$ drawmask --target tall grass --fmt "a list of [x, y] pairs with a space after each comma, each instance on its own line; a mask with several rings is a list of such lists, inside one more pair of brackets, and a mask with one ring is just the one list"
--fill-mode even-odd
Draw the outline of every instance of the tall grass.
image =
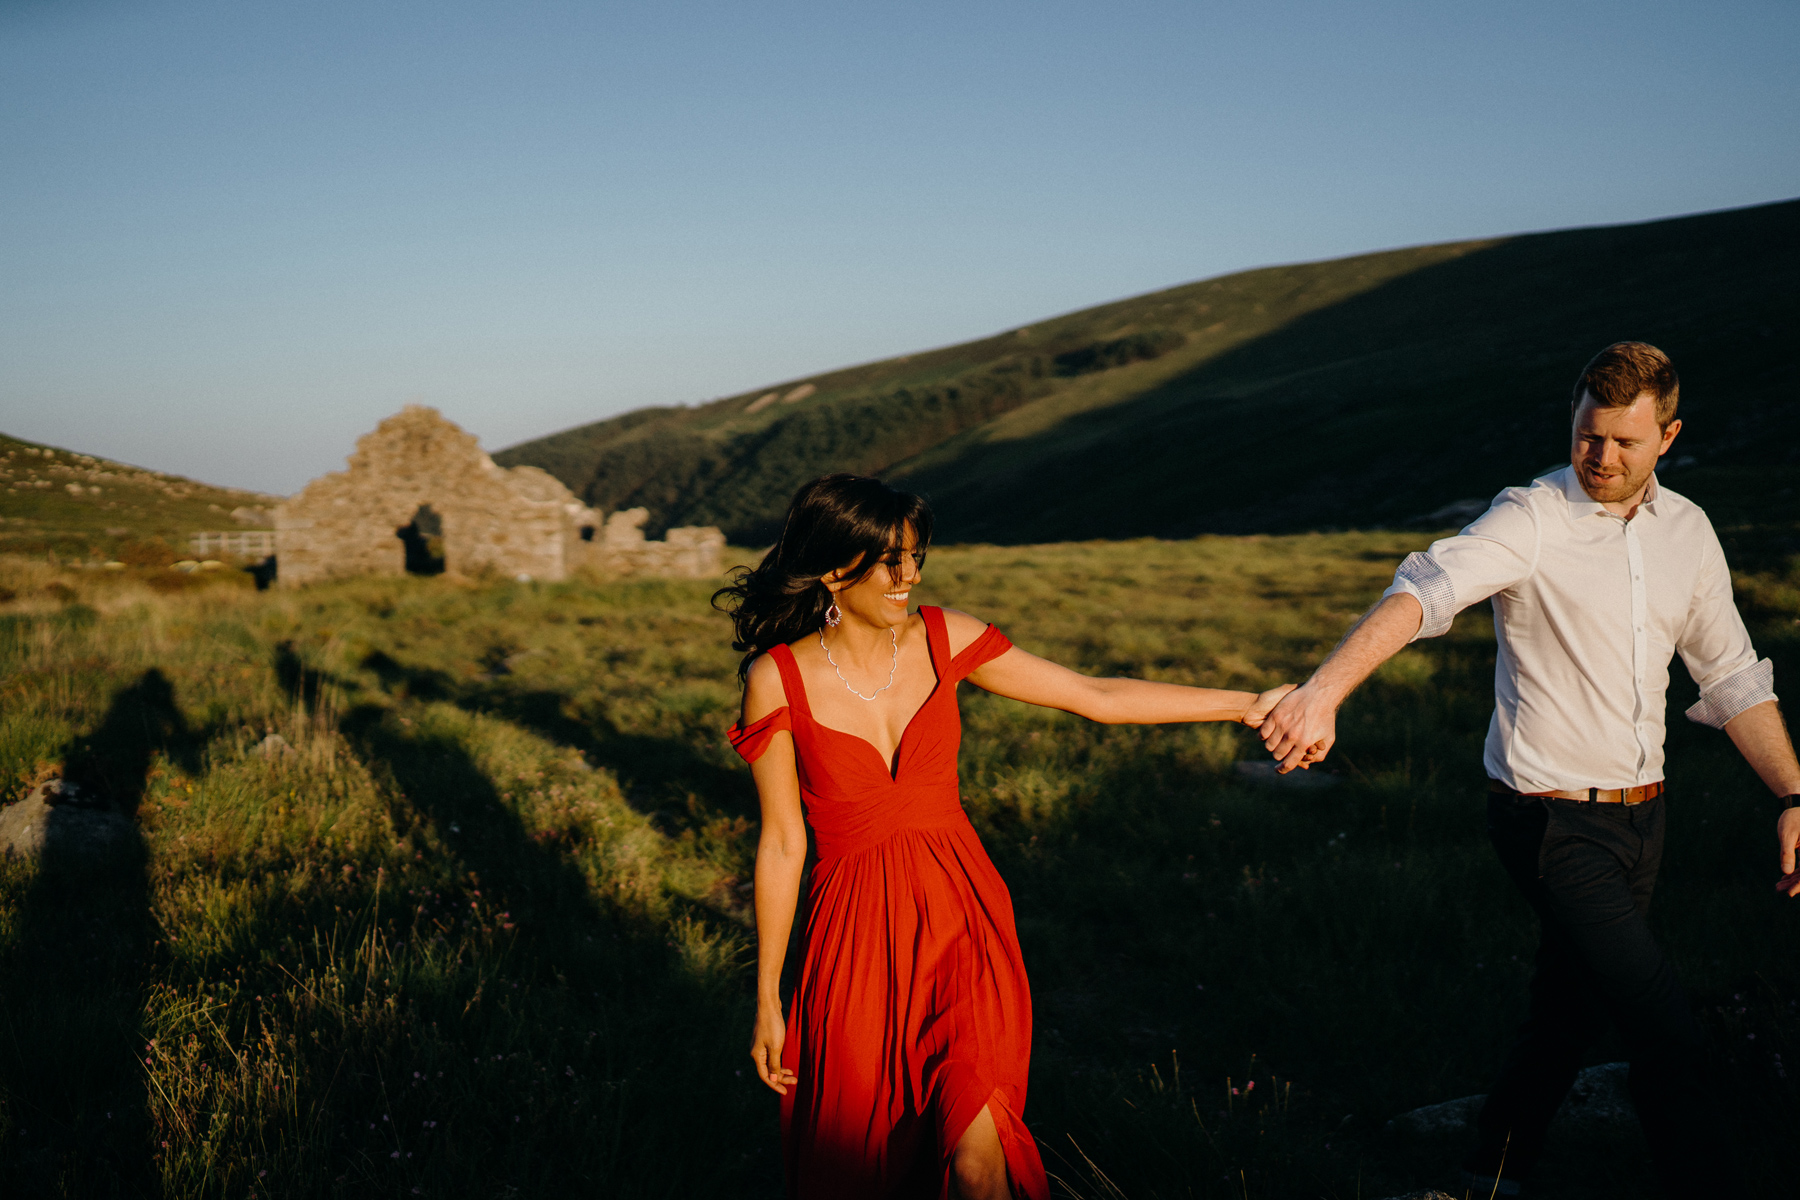
[[[780, 1191], [773, 1099], [746, 1073], [754, 790], [720, 735], [737, 704], [727, 626], [697, 583], [460, 584], [445, 579], [370, 580], [277, 594], [217, 581], [182, 591], [156, 574], [59, 573], [14, 559], [6, 569], [17, 599], [0, 611], [0, 788], [9, 800], [52, 772], [86, 780], [136, 817], [140, 852], [122, 867], [10, 863], [0, 873], [0, 1173], [24, 1195], [339, 1196], [776, 1196]], [[1068, 1196], [1380, 1196], [1447, 1181], [1460, 1145], [1385, 1133], [1395, 1112], [1484, 1089], [1522, 1004], [1533, 926], [1482, 843], [1480, 745], [1491, 700], [1492, 634], [1474, 611], [1451, 634], [1398, 657], [1345, 710], [1335, 788], [1263, 790], [1233, 770], [1256, 746], [1230, 727], [1107, 728], [965, 690], [965, 801], [1014, 893], [1037, 1012], [1030, 1120]], [[1370, 534], [935, 550], [920, 597], [993, 619], [1023, 646], [1090, 671], [1247, 687], [1302, 675], [1419, 539]], [[1752, 1173], [1773, 1189], [1800, 1101], [1785, 1070], [1798, 1051], [1796, 920], [1772, 895], [1771, 805], [1719, 735], [1677, 724], [1671, 733], [1671, 844], [1655, 919], [1726, 1054], [1718, 1101], [1738, 1117]], [[1559, 1144], [1543, 1168], [1549, 1196], [1637, 1195], [1651, 1188], [1640, 1136], [1628, 1128], [1602, 1144]], [[1800, 616], [1800, 572], [1781, 567], [1740, 581], [1761, 648], [1789, 669]]]

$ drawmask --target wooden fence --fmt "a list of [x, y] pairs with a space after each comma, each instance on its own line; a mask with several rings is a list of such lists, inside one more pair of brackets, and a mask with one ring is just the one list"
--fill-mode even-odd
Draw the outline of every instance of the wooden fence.
[[256, 531], [197, 532], [190, 538], [190, 548], [195, 557], [202, 558], [222, 556], [234, 556], [248, 558], [260, 558], [276, 554], [274, 531]]

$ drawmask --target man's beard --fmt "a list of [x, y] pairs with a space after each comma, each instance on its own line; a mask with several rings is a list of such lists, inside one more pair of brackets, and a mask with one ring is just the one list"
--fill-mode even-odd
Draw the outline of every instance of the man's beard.
[[1586, 466], [1577, 466], [1578, 478], [1590, 498], [1599, 503], [1615, 503], [1625, 500], [1634, 495], [1646, 484], [1654, 470], [1653, 465], [1641, 474], [1633, 475], [1628, 473], [1603, 481], [1596, 481]]

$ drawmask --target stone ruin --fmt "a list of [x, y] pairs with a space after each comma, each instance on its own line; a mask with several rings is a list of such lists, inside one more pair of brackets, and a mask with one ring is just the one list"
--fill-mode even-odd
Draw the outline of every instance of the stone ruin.
[[680, 527], [667, 530], [664, 541], [647, 540], [642, 529], [648, 518], [648, 510], [641, 507], [611, 513], [588, 552], [588, 562], [603, 576], [654, 576], [684, 578], [712, 578], [721, 574], [725, 537], [716, 527]]
[[446, 574], [461, 576], [492, 574], [518, 579], [561, 580], [584, 568], [612, 577], [642, 575], [709, 578], [720, 574], [725, 536], [712, 526], [671, 529], [661, 543], [644, 538], [645, 509], [626, 510], [604, 520], [546, 471], [530, 466], [501, 468], [480, 450], [477, 439], [429, 407], [410, 405], [359, 439], [345, 471], [322, 476], [274, 509], [277, 579], [283, 587], [357, 575]]

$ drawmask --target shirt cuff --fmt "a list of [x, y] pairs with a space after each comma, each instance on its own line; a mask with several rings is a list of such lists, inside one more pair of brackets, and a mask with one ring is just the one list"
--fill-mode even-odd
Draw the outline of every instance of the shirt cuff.
[[1454, 589], [1448, 573], [1428, 554], [1416, 552], [1408, 555], [1396, 571], [1394, 584], [1383, 593], [1384, 597], [1404, 592], [1413, 595], [1423, 608], [1421, 627], [1412, 640], [1440, 636], [1449, 630], [1457, 611]]
[[1747, 709], [1761, 703], [1778, 699], [1773, 690], [1773, 663], [1766, 657], [1734, 673], [1702, 692], [1700, 700], [1685, 711], [1688, 720], [1722, 730], [1728, 722]]

